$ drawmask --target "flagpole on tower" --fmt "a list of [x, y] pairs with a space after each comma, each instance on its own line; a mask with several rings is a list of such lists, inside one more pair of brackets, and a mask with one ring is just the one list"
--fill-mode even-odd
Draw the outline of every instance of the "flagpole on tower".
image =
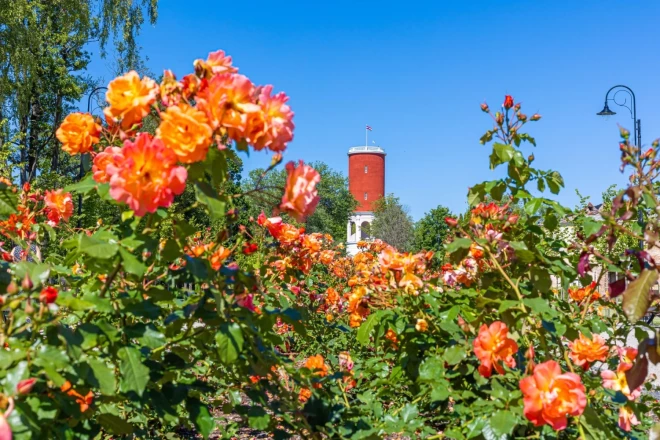
[[366, 128], [367, 127], [369, 126], [366, 126], [365, 128], [365, 146], [368, 146], [368, 128]]

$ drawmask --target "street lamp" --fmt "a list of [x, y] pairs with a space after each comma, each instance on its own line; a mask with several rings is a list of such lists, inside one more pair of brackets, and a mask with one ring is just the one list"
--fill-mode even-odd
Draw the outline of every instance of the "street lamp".
[[[608, 90], [605, 97], [604, 108], [596, 115], [603, 116], [611, 116], [617, 114], [609, 108], [608, 101], [612, 101], [617, 105], [628, 109], [634, 122], [633, 129], [633, 140], [636, 144], [638, 160], [641, 160], [641, 120], [637, 119], [636, 108], [636, 100], [634, 92], [628, 87], [624, 85], [616, 85]], [[625, 97], [623, 102], [617, 101], [617, 95], [622, 92], [630, 97], [632, 108], [628, 105], [628, 97]], [[643, 228], [643, 220], [642, 211], [638, 209], [638, 224]], [[640, 250], [643, 250], [643, 240], [639, 239], [639, 246]], [[615, 91], [611, 98], [610, 96], [610, 92]]]
[[[107, 87], [103, 86], [100, 86], [93, 89], [88, 96], [87, 114], [91, 114], [92, 108], [92, 98], [95, 94], [101, 90], [107, 90]], [[79, 194], [78, 199], [78, 229], [81, 225], [81, 217], [82, 213], [83, 199], [82, 194]], [[81, 154], [80, 159], [79, 171], [78, 180], [82, 180], [84, 173], [84, 158], [85, 154]]]

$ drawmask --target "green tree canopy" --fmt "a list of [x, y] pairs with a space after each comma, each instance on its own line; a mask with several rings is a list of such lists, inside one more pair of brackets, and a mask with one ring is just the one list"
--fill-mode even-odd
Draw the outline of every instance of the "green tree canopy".
[[416, 224], [414, 232], [414, 240], [413, 251], [431, 250], [435, 252], [437, 261], [443, 261], [445, 250], [445, 243], [449, 235], [449, 228], [444, 218], [453, 216], [448, 208], [440, 205], [426, 213]]
[[371, 233], [373, 237], [380, 239], [393, 246], [402, 252], [411, 250], [414, 242], [414, 224], [408, 212], [408, 208], [401, 204], [399, 198], [389, 194], [375, 202], [375, 217], [371, 229]]
[[71, 159], [60, 154], [60, 147], [55, 137], [55, 132], [65, 116], [76, 107], [78, 102], [95, 82], [84, 74], [90, 59], [87, 49], [89, 44], [97, 42], [104, 57], [109, 40], [113, 42], [120, 71], [141, 67], [136, 37], [147, 15], [152, 25], [156, 19], [157, 0], [0, 0], [0, 146], [3, 171], [7, 177], [19, 177], [21, 183], [28, 182], [51, 173], [59, 177], [58, 186], [65, 184], [77, 175], [78, 169]]

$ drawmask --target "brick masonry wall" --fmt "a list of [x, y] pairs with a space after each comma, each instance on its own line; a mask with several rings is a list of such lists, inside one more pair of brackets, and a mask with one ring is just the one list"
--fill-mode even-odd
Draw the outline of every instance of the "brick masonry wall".
[[[374, 202], [385, 195], [385, 156], [382, 154], [367, 153], [349, 154], [349, 190], [360, 205], [356, 208], [356, 212], [373, 212], [373, 202]], [[368, 171], [365, 174], [365, 165]], [[365, 192], [367, 195], [367, 200], [365, 200]]]

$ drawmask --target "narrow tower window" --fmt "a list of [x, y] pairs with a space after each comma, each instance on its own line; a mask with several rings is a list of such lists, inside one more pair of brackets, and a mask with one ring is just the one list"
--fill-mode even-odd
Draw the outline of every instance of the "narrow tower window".
[[367, 192], [365, 192], [364, 195], [364, 200], [367, 200]]
[[368, 167], [369, 166], [365, 165], [364, 169], [365, 175], [368, 171]]

